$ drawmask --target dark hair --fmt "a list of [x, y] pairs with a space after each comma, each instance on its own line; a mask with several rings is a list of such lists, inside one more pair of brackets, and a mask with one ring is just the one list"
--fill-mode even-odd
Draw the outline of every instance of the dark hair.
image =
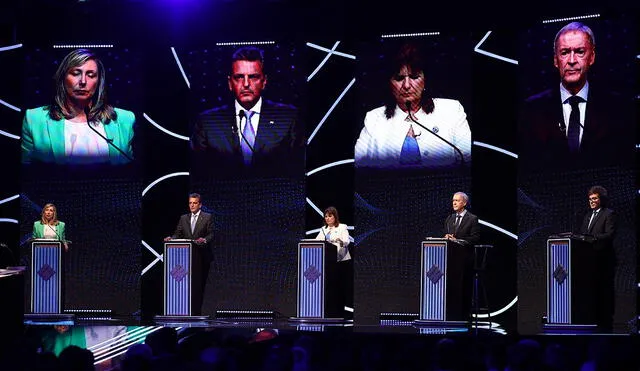
[[232, 56], [231, 64], [233, 65], [234, 62], [242, 60], [243, 61], [255, 61], [259, 62], [264, 74], [264, 54], [262, 50], [256, 47], [252, 46], [247, 46], [240, 48], [235, 51]]
[[[406, 66], [413, 72], [421, 72], [425, 73], [426, 67], [424, 59], [418, 47], [412, 43], [405, 43], [400, 48], [396, 55], [389, 61], [387, 68], [387, 77], [391, 78], [399, 72], [402, 67]], [[430, 97], [426, 90], [422, 92], [420, 105], [425, 113], [429, 114], [433, 112], [434, 108], [434, 103], [432, 97]], [[397, 103], [394, 97], [390, 93], [385, 103], [385, 115], [387, 119], [393, 117]]]
[[598, 185], [594, 186], [593, 186], [588, 189], [587, 196], [594, 195], [592, 194], [596, 194], [599, 196], [600, 200], [601, 206], [605, 207], [608, 203], [608, 194], [607, 190], [603, 187]]
[[201, 195], [198, 193], [190, 193], [189, 196], [189, 198], [197, 198], [200, 202], [201, 200]]
[[[334, 216], [335, 220], [334, 224], [338, 225], [340, 224], [338, 212], [336, 208], [332, 206], [325, 208], [323, 216], [325, 216], [328, 214]], [[325, 221], [325, 226], [329, 226], [326, 223]]]
[[61, 62], [53, 78], [55, 87], [55, 94], [51, 103], [48, 107], [49, 115], [53, 120], [69, 119], [78, 115], [68, 103], [68, 96], [65, 87], [65, 79], [69, 70], [81, 66], [91, 59], [96, 63], [98, 70], [98, 86], [95, 92], [91, 98], [91, 104], [89, 110], [89, 116], [94, 119], [106, 124], [118, 117], [113, 107], [107, 103], [106, 84], [106, 71], [100, 59], [92, 52], [87, 49], [75, 49], [65, 56]]

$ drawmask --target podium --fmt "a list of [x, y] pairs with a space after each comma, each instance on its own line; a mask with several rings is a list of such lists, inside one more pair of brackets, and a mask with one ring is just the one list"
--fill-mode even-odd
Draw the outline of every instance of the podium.
[[25, 313], [25, 318], [31, 320], [49, 321], [72, 320], [74, 316], [73, 314], [63, 314], [63, 274], [62, 241], [55, 239], [41, 239], [30, 239], [31, 251], [31, 269], [30, 278], [31, 282], [30, 287], [31, 296], [30, 305], [30, 313]]
[[465, 264], [468, 256], [468, 247], [443, 238], [428, 238], [421, 243], [420, 266], [420, 303], [419, 318], [413, 322], [418, 325], [435, 326], [467, 326], [468, 314], [463, 306], [462, 293], [466, 291], [463, 289]]
[[595, 248], [589, 235], [564, 234], [563, 236], [550, 236], [547, 241], [546, 285], [547, 289], [547, 320], [543, 327], [547, 330], [562, 329], [584, 330], [597, 328], [594, 307], [597, 299], [593, 293], [598, 277]]
[[200, 306], [202, 302], [202, 294], [199, 286], [201, 281], [201, 268], [199, 263], [202, 258], [198, 248], [193, 246], [193, 241], [188, 239], [174, 239], [164, 243], [164, 271], [163, 314], [153, 317], [157, 321], [163, 322], [202, 321], [208, 319], [208, 316], [193, 315], [200, 312]]
[[337, 271], [337, 249], [335, 245], [322, 240], [303, 240], [298, 244], [297, 295], [297, 317], [290, 318], [291, 321], [316, 323], [339, 323], [344, 322], [342, 303], [340, 299], [341, 288]]

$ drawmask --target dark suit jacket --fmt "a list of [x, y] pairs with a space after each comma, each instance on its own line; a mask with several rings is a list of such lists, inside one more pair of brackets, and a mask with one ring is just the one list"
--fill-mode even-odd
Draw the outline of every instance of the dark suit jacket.
[[594, 246], [596, 250], [613, 252], [613, 242], [616, 231], [616, 213], [611, 209], [602, 207], [594, 218], [590, 227], [589, 226], [589, 221], [592, 214], [591, 210], [585, 214], [579, 233], [591, 235], [595, 238]]
[[191, 137], [191, 147], [193, 151], [196, 169], [212, 172], [216, 175], [225, 174], [231, 174], [244, 175], [248, 173], [275, 175], [287, 174], [303, 176], [305, 160], [304, 153], [304, 136], [303, 129], [298, 120], [298, 113], [295, 107], [270, 101], [263, 99], [255, 141], [251, 166], [244, 166], [236, 118], [235, 108], [233, 104], [204, 111], [197, 118]]
[[590, 84], [582, 139], [579, 154], [570, 155], [566, 132], [561, 130], [563, 126], [567, 129], [568, 123], [564, 119], [559, 87], [545, 91], [528, 98], [521, 107], [518, 132], [519, 140], [519, 161], [527, 168], [539, 168], [598, 167], [610, 165], [630, 164], [634, 159], [634, 127], [633, 102], [613, 93], [602, 93], [597, 86]]
[[445, 222], [445, 234], [453, 234], [458, 239], [467, 240], [472, 246], [480, 242], [480, 231], [478, 217], [471, 213], [467, 210], [461, 221], [456, 233], [454, 233], [455, 227], [456, 212], [448, 216]]
[[203, 237], [208, 241], [202, 247], [203, 258], [207, 261], [212, 261], [212, 254], [210, 250], [211, 242], [213, 238], [213, 220], [212, 215], [201, 210], [193, 233], [191, 231], [191, 215], [190, 213], [182, 215], [180, 218], [172, 238], [194, 239], [193, 240]]

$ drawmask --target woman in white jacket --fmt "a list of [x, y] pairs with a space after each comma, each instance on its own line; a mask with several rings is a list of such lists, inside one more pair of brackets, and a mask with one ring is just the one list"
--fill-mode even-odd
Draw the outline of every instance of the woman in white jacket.
[[324, 212], [324, 218], [325, 224], [316, 237], [317, 240], [326, 240], [337, 247], [337, 263], [336, 270], [338, 286], [340, 291], [339, 296], [340, 297], [339, 304], [338, 313], [344, 313], [340, 316], [348, 320], [353, 319], [353, 263], [348, 248], [350, 241], [350, 237], [346, 225], [339, 222], [338, 210], [334, 207], [327, 207]]
[[321, 229], [316, 238], [318, 240], [325, 240], [331, 243], [337, 247], [337, 261], [339, 262], [352, 259], [347, 248], [350, 242], [349, 234], [346, 225], [339, 222], [338, 210], [332, 206], [325, 209], [324, 216], [325, 225]]

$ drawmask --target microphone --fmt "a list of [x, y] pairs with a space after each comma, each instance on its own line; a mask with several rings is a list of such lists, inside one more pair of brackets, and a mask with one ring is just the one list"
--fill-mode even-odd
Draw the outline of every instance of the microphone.
[[[240, 131], [239, 122], [237, 130], [239, 130], [242, 138], [251, 151], [251, 152], [255, 152], [254, 148], [253, 147], [246, 138], [243, 133], [241, 129]], [[246, 115], [244, 110], [240, 110], [238, 114], [241, 122], [242, 118], [245, 118], [245, 125], [250, 125], [252, 124], [248, 121], [250, 120], [246, 120]]]
[[411, 110], [411, 102], [407, 100], [406, 102], [405, 100], [405, 105], [409, 114], [409, 116], [410, 120], [419, 126], [435, 136], [446, 143], [454, 149], [460, 155], [461, 159], [461, 165], [464, 165], [464, 157], [460, 149], [456, 146], [433, 131], [421, 124], [416, 120], [413, 117]]
[[55, 229], [49, 224], [46, 225], [50, 228], [48, 229], [50, 229], [55, 233], [59, 241], [62, 241], [62, 238], [61, 237], [56, 230], [57, 229]]
[[86, 122], [89, 128], [106, 141], [106, 142], [117, 150], [126, 158], [130, 161], [134, 160], [129, 156], [121, 149], [116, 145], [113, 143], [113, 139], [109, 139], [104, 136], [98, 131], [90, 125], [89, 116], [89, 108], [87, 105], [84, 109], [84, 112], [86, 116]]

